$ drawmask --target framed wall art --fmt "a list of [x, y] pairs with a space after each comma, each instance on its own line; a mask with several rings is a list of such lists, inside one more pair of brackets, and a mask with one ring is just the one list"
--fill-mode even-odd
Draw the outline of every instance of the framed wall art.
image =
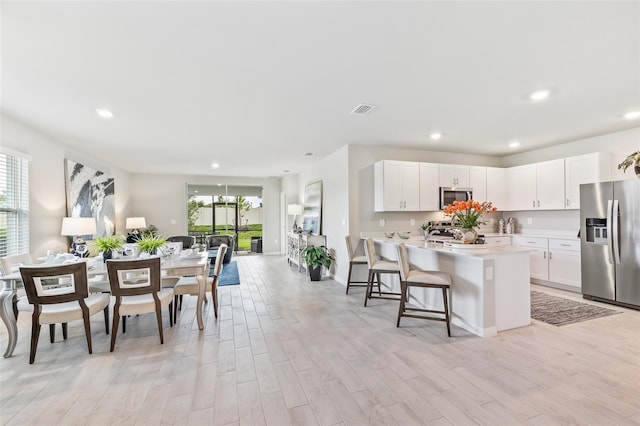
[[114, 234], [115, 230], [115, 210], [114, 177], [71, 160], [65, 159], [65, 184], [67, 203], [67, 217], [94, 217], [96, 221], [96, 238]]

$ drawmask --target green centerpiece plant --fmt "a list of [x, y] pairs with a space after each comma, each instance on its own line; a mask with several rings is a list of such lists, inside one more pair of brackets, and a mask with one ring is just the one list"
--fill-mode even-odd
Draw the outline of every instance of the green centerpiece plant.
[[166, 238], [157, 235], [153, 235], [146, 233], [148, 234], [142, 234], [143, 236], [136, 242], [141, 252], [145, 252], [151, 254], [157, 254], [157, 250], [161, 247], [166, 244]]
[[104, 261], [112, 258], [113, 252], [121, 249], [124, 241], [122, 237], [117, 235], [110, 235], [102, 237], [96, 239], [96, 247], [103, 253], [103, 257]]
[[306, 245], [300, 253], [306, 264], [311, 281], [319, 281], [321, 278], [322, 265], [329, 270], [331, 263], [335, 260], [335, 256], [324, 246], [318, 246]]

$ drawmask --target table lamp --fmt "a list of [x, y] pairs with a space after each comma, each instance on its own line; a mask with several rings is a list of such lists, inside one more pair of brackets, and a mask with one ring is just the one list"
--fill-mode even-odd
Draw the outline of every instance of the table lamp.
[[146, 228], [146, 221], [144, 217], [131, 217], [126, 219], [125, 229], [131, 230], [127, 237], [127, 243], [134, 243], [139, 240], [141, 236], [139, 230]]
[[89, 253], [83, 236], [88, 235], [92, 236], [96, 234], [96, 220], [92, 217], [64, 217], [62, 224], [61, 235], [75, 237], [71, 245], [70, 250], [75, 256], [84, 257]]
[[294, 216], [293, 221], [293, 230], [294, 232], [298, 231], [298, 227], [296, 221], [296, 216], [302, 214], [303, 212], [303, 206], [300, 204], [289, 204], [287, 207], [288, 214]]

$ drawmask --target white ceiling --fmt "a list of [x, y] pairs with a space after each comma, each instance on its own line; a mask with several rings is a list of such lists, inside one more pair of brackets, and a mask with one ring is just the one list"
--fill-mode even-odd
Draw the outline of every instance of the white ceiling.
[[[509, 141], [520, 140], [522, 151], [639, 126], [640, 122], [622, 119], [623, 113], [640, 109], [640, 1], [366, 2], [270, 2], [161, 2], [3, 1], [1, 23], [1, 112], [128, 171], [233, 176], [283, 176], [285, 168], [295, 173], [346, 144], [379, 145], [495, 155], [510, 155]], [[527, 94], [542, 87], [553, 90], [548, 101], [533, 104]], [[349, 114], [360, 102], [378, 106], [365, 117]], [[99, 119], [94, 110], [99, 107], [110, 109], [116, 116], [110, 120]], [[446, 134], [438, 143], [429, 140], [428, 135], [436, 129]], [[220, 163], [219, 170], [209, 167], [213, 161]]]

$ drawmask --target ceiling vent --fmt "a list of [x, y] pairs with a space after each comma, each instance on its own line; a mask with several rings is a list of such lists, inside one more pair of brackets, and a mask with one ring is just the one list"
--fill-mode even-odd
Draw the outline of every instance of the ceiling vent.
[[357, 106], [351, 111], [351, 114], [360, 115], [365, 115], [375, 108], [375, 105], [363, 104], [361, 104]]

